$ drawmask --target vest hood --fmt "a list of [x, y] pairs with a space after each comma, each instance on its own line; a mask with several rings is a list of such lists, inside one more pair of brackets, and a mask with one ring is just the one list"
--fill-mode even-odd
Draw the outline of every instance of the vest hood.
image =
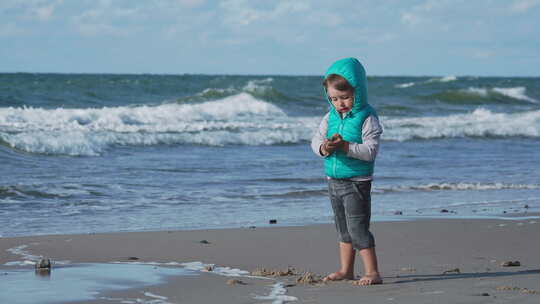
[[[368, 104], [367, 85], [367, 81], [365, 69], [359, 61], [355, 58], [344, 58], [333, 63], [326, 72], [324, 78], [325, 79], [331, 74], [336, 74], [345, 78], [354, 89], [354, 103], [351, 111], [354, 113], [364, 108]], [[333, 104], [329, 101], [332, 108], [334, 108]]]

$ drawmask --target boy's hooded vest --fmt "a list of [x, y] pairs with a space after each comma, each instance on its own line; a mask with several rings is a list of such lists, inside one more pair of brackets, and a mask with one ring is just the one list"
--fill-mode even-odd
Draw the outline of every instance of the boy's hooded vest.
[[[362, 143], [362, 127], [365, 120], [371, 114], [377, 115], [375, 111], [368, 103], [367, 92], [367, 82], [365, 70], [360, 62], [354, 58], [347, 58], [336, 61], [326, 72], [325, 79], [331, 74], [337, 74], [345, 78], [354, 89], [354, 103], [352, 108], [343, 119], [342, 119], [327, 96], [327, 99], [331, 106], [328, 123], [328, 130], [326, 135], [329, 140], [336, 133], [341, 135], [345, 141], [356, 143]], [[324, 165], [326, 175], [333, 178], [349, 178], [357, 176], [372, 176], [374, 169], [374, 162], [365, 161], [354, 158], [348, 157], [346, 153], [340, 150], [336, 150], [335, 152], [325, 158]]]

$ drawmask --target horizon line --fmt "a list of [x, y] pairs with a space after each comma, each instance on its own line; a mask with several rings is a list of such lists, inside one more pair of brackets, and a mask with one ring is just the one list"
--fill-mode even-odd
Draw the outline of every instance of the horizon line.
[[[229, 74], [225, 73], [223, 74], [215, 73], [157, 73], [139, 72], [135, 73], [131, 72], [38, 72], [16, 71], [17, 72], [9, 71], [0, 71], [0, 74], [41, 74], [48, 75], [46, 74], [67, 75], [128, 75], [132, 76], [141, 75], [166, 76], [233, 76], [237, 77], [248, 76], [270, 77], [274, 76], [279, 77], [323, 77], [323, 74], [319, 75], [309, 74], [271, 74], [233, 73]], [[473, 77], [496, 78], [539, 78], [540, 74], [535, 76], [531, 75], [488, 75], [456, 74], [434, 75], [436, 74], [410, 75], [384, 74], [368, 74], [367, 77], [419, 77], [417, 78], [426, 77]]]

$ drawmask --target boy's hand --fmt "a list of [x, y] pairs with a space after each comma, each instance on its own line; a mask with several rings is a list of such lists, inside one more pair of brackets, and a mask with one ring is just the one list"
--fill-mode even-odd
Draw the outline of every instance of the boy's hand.
[[336, 147], [335, 148], [335, 149], [339, 149], [346, 153], [348, 153], [349, 149], [349, 142], [345, 141], [340, 134], [334, 134], [331, 139], [332, 141], [332, 146]]
[[321, 146], [321, 151], [323, 155], [327, 156], [331, 154], [335, 151], [337, 147], [335, 146], [331, 140], [325, 139], [322, 145]]
[[335, 150], [339, 149], [347, 153], [349, 148], [349, 143], [346, 141], [344, 141], [340, 134], [334, 134], [331, 139], [328, 139], [324, 141], [321, 147], [321, 152], [322, 150], [323, 154], [328, 155], [332, 154]]

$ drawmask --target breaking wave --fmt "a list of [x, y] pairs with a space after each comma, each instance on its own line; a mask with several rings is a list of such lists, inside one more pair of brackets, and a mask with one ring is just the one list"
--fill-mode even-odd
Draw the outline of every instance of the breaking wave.
[[447, 76], [436, 78], [429, 79], [427, 82], [447, 82], [456, 81], [457, 79], [457, 77], [452, 75], [448, 75], [450, 76]]
[[526, 95], [526, 87], [518, 87], [500, 88], [498, 87], [492, 88], [470, 87], [466, 89], [452, 90], [438, 93], [428, 96], [428, 99], [436, 99], [452, 103], [467, 104], [474, 104], [492, 102], [501, 102], [505, 103], [515, 101], [515, 100], [524, 101], [530, 103], [540, 103], [539, 101]]
[[76, 109], [11, 108], [0, 108], [0, 140], [12, 148], [33, 153], [95, 156], [112, 146], [138, 146], [168, 144], [194, 144], [218, 146], [231, 144], [250, 145], [267, 145], [296, 143], [310, 139], [312, 131], [318, 122], [318, 118], [310, 117], [290, 118], [279, 108], [271, 103], [260, 100], [247, 93], [240, 93], [226, 98], [194, 104], [165, 104], [157, 106], [115, 107]]
[[395, 88], [406, 88], [411, 87], [418, 84], [427, 84], [436, 82], [439, 83], [443, 83], [455, 81], [458, 79], [456, 76], [443, 76], [445, 77], [440, 77], [428, 79], [427, 81], [417, 82], [419, 83], [414, 82], [410, 82], [399, 84], [394, 85]]
[[495, 95], [500, 95], [512, 98], [514, 99], [528, 101], [534, 103], [538, 103], [539, 101], [526, 95], [526, 87], [521, 87], [499, 88], [497, 87], [489, 89], [490, 88], [479, 88], [471, 87], [464, 91], [464, 92], [478, 95], [484, 97], [489, 97]]
[[449, 190], [457, 191], [478, 190], [478, 191], [487, 190], [540, 190], [540, 184], [521, 184], [499, 183], [429, 183], [429, 184], [410, 186], [406, 186], [382, 187], [374, 189], [374, 192], [379, 193], [399, 192], [408, 191], [440, 191]]
[[416, 84], [413, 82], [407, 82], [409, 83], [404, 83], [395, 85], [396, 88], [406, 88], [414, 86]]
[[495, 113], [483, 108], [478, 108], [471, 113], [443, 116], [400, 118], [382, 118], [381, 120], [385, 128], [382, 139], [402, 141], [416, 139], [452, 138], [463, 137], [509, 137], [520, 136], [537, 138], [540, 137], [540, 110], [507, 114], [503, 113]]
[[192, 96], [183, 97], [178, 99], [179, 102], [190, 101], [204, 101], [213, 100], [243, 93], [247, 93], [256, 98], [268, 101], [274, 101], [293, 100], [294, 98], [290, 97], [276, 89], [270, 84], [275, 80], [269, 77], [270, 78], [258, 79], [253, 79], [248, 81], [241, 87], [230, 86], [226, 88], [207, 88], [200, 92]]

